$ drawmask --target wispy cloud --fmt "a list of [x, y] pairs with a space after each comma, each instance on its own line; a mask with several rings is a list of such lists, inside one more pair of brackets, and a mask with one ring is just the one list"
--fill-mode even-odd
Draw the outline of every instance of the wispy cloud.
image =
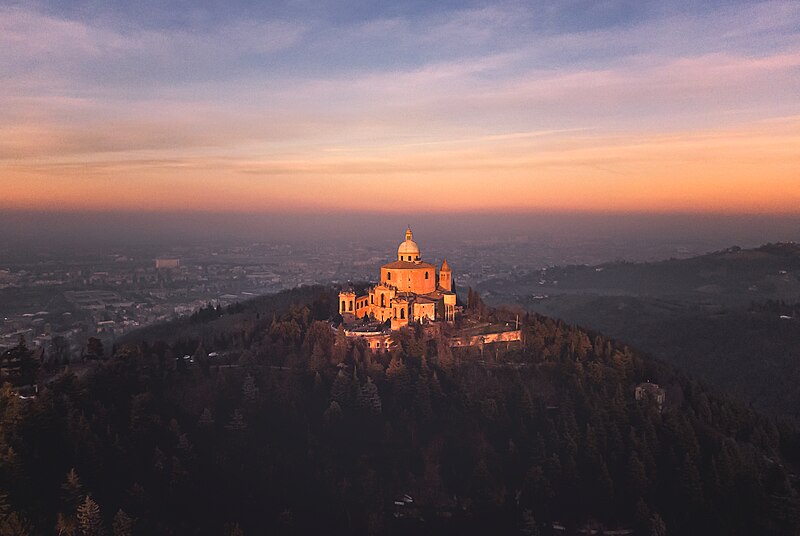
[[[439, 8], [419, 17], [401, 9], [340, 18], [320, 10], [313, 18], [276, 10], [267, 16], [188, 19], [177, 25], [162, 25], [112, 16], [63, 16], [35, 7], [0, 7], [0, 187], [14, 194], [7, 203], [29, 205], [60, 195], [76, 203], [86, 178], [120, 186], [119, 195], [130, 201], [169, 190], [192, 175], [203, 183], [191, 202], [259, 206], [258, 196], [303, 206], [319, 194], [330, 203], [347, 203], [334, 189], [355, 189], [361, 180], [402, 175], [422, 203], [439, 192], [431, 184], [450, 184], [471, 198], [493, 177], [524, 191], [532, 180], [543, 196], [517, 196], [519, 203], [586, 204], [571, 188], [628, 202], [648, 203], [643, 184], [658, 202], [687, 203], [669, 192], [673, 182], [661, 171], [666, 166], [695, 186], [684, 190], [698, 196], [707, 191], [697, 184], [718, 185], [726, 173], [736, 175], [738, 191], [753, 194], [743, 170], [757, 172], [750, 162], [768, 163], [767, 154], [777, 154], [782, 162], [797, 162], [787, 147], [797, 139], [793, 132], [770, 124], [766, 135], [754, 127], [769, 118], [800, 115], [800, 4], [778, 1], [676, 11], [663, 4], [643, 3], [631, 14], [596, 6], [587, 14], [567, 5], [502, 3], [467, 9]], [[773, 161], [774, 185], [788, 200], [798, 188], [786, 182], [789, 171]], [[58, 181], [58, 189], [22, 189], [16, 181]], [[699, 156], [708, 149], [721, 159], [714, 166]], [[300, 182], [299, 189], [275, 186], [280, 179]], [[131, 183], [141, 183], [141, 193], [127, 191]]]

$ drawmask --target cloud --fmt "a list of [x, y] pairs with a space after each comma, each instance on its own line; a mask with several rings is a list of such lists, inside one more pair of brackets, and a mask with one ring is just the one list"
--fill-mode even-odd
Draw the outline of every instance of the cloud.
[[96, 85], [113, 87], [115, 83], [136, 81], [143, 83], [213, 79], [215, 69], [228, 69], [240, 66], [245, 60], [271, 56], [298, 43], [307, 29], [304, 23], [279, 20], [245, 20], [233, 21], [209, 28], [150, 29], [125, 26], [121, 21], [116, 25], [100, 20], [71, 20], [58, 18], [29, 9], [0, 7], [0, 64], [12, 80], [54, 84], [60, 90], [66, 82], [77, 82], [78, 88]]
[[[695, 182], [719, 186], [725, 173], [736, 175], [740, 191], [748, 191], [758, 175], [747, 158], [773, 171], [785, 199], [791, 198], [782, 162], [797, 162], [785, 148], [797, 138], [771, 124], [762, 135], [752, 127], [766, 118], [800, 114], [800, 6], [795, 2], [771, 2], [678, 12], [646, 5], [629, 17], [614, 11], [570, 17], [571, 4], [544, 6], [508, 3], [468, 9], [443, 8], [421, 17], [402, 12], [339, 20], [320, 12], [311, 19], [277, 13], [269, 17], [228, 17], [218, 22], [204, 18], [168, 27], [110, 17], [66, 18], [27, 7], [0, 8], [0, 182], [35, 181], [34, 197], [13, 187], [17, 200], [56, 199], [60, 191], [44, 187], [46, 181], [64, 184], [63, 198], [78, 203], [81, 188], [105, 187], [133, 205], [164, 195], [165, 204], [196, 176], [204, 191], [192, 191], [194, 207], [222, 200], [232, 207], [259, 207], [259, 196], [291, 204], [348, 203], [349, 194], [331, 193], [330, 180], [356, 190], [385, 176], [400, 177], [415, 185], [415, 201], [425, 204], [441, 198], [435, 184], [463, 190], [475, 199], [486, 182], [497, 179], [528, 192], [519, 203], [589, 203], [592, 197], [618, 203], [678, 203], [664, 168], [686, 176], [682, 184], [698, 196], [707, 190], [687, 187]], [[707, 177], [701, 173], [705, 151], [743, 164], [739, 170], [715, 163]], [[539, 197], [527, 185], [559, 181], [560, 187], [543, 186]], [[665, 182], [650, 187], [651, 202], [642, 187], [657, 179]], [[275, 186], [281, 181], [298, 181], [300, 188]], [[489, 198], [497, 207], [509, 197]], [[769, 153], [781, 160], [767, 166]], [[749, 184], [743, 170], [753, 171]]]

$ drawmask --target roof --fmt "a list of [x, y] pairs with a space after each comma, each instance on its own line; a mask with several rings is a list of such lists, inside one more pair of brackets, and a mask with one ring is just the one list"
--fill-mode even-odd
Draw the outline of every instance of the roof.
[[395, 261], [384, 265], [383, 264], [382, 268], [393, 269], [433, 269], [437, 268], [433, 265], [425, 262], [416, 262], [418, 263], [407, 261]]
[[421, 295], [419, 296], [424, 296], [429, 299], [433, 300], [437, 300], [441, 299], [445, 295], [453, 295], [454, 293], [450, 291], [446, 291], [441, 289], [437, 289], [432, 292], [427, 294]]
[[441, 267], [441, 271], [449, 271], [450, 269], [446, 259], [444, 259]]

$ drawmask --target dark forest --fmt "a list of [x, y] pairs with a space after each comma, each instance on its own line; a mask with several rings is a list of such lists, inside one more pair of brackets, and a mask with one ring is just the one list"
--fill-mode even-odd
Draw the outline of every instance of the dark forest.
[[[793, 426], [715, 393], [694, 380], [613, 340], [535, 314], [522, 317], [524, 340], [518, 345], [453, 350], [439, 337], [414, 328], [397, 333], [393, 351], [377, 355], [330, 326], [333, 289], [308, 287], [144, 330], [120, 343], [109, 356], [74, 370], [39, 360], [23, 343], [3, 354], [5, 384], [0, 395], [0, 535], [111, 535], [398, 534], [564, 534], [586, 529], [642, 535], [770, 534], [791, 535], [800, 532], [800, 504], [795, 469], [800, 453], [800, 437]], [[659, 384], [667, 395], [663, 406], [633, 397], [636, 384], [648, 381]], [[40, 389], [36, 397], [21, 397], [11, 384], [24, 381], [23, 374], [39, 376]], [[510, 311], [489, 309], [475, 298], [468, 312], [501, 321], [514, 317]]]

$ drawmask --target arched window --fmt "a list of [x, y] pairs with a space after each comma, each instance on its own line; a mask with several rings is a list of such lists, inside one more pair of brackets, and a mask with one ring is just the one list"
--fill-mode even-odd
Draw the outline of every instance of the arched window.
[[391, 280], [391, 272], [387, 272], [387, 280]]
[[428, 280], [429, 278], [429, 272], [426, 271], [425, 274], [425, 279]]
[[385, 294], [381, 294], [381, 307], [385, 307]]
[[400, 317], [401, 319], [405, 319], [405, 309], [403, 308], [401, 308], [400, 313]]
[[352, 299], [349, 303], [349, 311], [352, 311], [353, 309], [353, 303]]
[[374, 294], [370, 294], [370, 304], [374, 304]]

